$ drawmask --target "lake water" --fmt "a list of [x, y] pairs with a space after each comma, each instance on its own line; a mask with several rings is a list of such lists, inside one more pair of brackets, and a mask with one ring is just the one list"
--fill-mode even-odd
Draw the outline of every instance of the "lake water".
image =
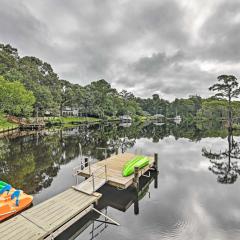
[[159, 158], [159, 174], [141, 179], [140, 193], [136, 193], [134, 189], [123, 191], [106, 186], [99, 190], [103, 193], [103, 198], [99, 203], [99, 208], [122, 225], [118, 227], [110, 224], [101, 223], [94, 220], [105, 220], [98, 215], [89, 214], [67, 231], [58, 237], [58, 239], [73, 239], [86, 240], [90, 239], [107, 240], [119, 240], [194, 239], [214, 239], [219, 240], [226, 239], [231, 240], [240, 238], [240, 183], [238, 176], [240, 172], [237, 158], [240, 157], [239, 138], [237, 132], [233, 138], [221, 125], [188, 125], [187, 123], [180, 125], [169, 124], [161, 125], [139, 123], [131, 126], [104, 125], [88, 126], [83, 126], [71, 129], [50, 131], [11, 139], [0, 139], [0, 173], [2, 179], [34, 196], [34, 204], [37, 204], [72, 186], [75, 182], [73, 175], [73, 168], [79, 165], [81, 159], [78, 144], [81, 143], [84, 156], [96, 159], [103, 159], [105, 152], [97, 147], [107, 148], [108, 156], [115, 153], [116, 149], [120, 152], [130, 152], [151, 155], [158, 152]]

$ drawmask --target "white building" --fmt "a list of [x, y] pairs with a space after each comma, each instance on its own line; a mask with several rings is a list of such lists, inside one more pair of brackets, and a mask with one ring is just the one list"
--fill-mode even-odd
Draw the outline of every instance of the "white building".
[[121, 122], [132, 122], [132, 120], [131, 116], [127, 115], [123, 115], [119, 117], [119, 118]]
[[62, 110], [62, 116], [75, 116], [75, 117], [79, 116], [79, 108], [69, 107], [64, 107]]

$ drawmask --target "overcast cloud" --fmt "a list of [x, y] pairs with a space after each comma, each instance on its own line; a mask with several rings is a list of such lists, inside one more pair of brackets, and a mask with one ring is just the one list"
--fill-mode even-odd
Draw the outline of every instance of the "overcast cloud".
[[120, 91], [123, 87], [138, 96], [147, 97], [157, 92], [164, 98], [171, 99], [178, 97], [186, 97], [193, 94], [198, 94], [205, 96], [209, 96], [208, 87], [215, 81], [217, 76], [224, 73], [239, 76], [240, 70], [240, 0], [223, 1], [219, 0], [190, 0], [113, 0], [7, 0], [0, 0], [0, 42], [9, 43], [18, 48], [21, 56], [32, 55], [40, 58], [50, 63], [58, 74], [60, 78], [84, 85], [94, 80], [104, 78]]

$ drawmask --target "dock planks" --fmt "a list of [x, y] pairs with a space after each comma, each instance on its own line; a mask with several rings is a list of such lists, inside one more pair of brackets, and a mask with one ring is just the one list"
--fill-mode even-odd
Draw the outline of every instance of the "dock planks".
[[16, 240], [38, 240], [43, 239], [68, 222], [86, 209], [98, 200], [101, 196], [101, 194], [97, 193], [90, 195], [77, 191], [73, 189], [69, 189], [52, 198], [29, 209], [15, 217], [0, 224], [0, 232], [1, 240], [9, 240], [14, 238]]
[[81, 192], [85, 193], [89, 195], [91, 195], [106, 183], [106, 180], [103, 175], [103, 177], [99, 177], [92, 179], [94, 178], [90, 177], [89, 178], [78, 185], [77, 186], [73, 186], [74, 189]]
[[[137, 155], [130, 153], [123, 153], [125, 154], [120, 154], [111, 156], [111, 157], [101, 161], [91, 164], [90, 168], [90, 172], [88, 167], [83, 170], [78, 170], [78, 175], [85, 177], [90, 177], [91, 174], [98, 171], [99, 168], [103, 168], [106, 164], [107, 179], [107, 183], [112, 186], [121, 188], [125, 189], [132, 185], [134, 179], [134, 175], [129, 176], [127, 177], [123, 177], [122, 174], [122, 170], [125, 163], [135, 157]], [[152, 156], [148, 156], [150, 161], [149, 165], [139, 170], [139, 177], [143, 175], [148, 170], [153, 167], [154, 163], [154, 159]]]
[[[126, 177], [122, 177], [122, 170], [125, 163], [135, 157], [136, 155], [129, 153], [125, 153], [123, 154], [119, 154], [98, 162], [91, 164], [90, 168], [86, 168], [77, 172], [77, 174], [88, 178], [88, 179], [76, 186], [63, 192], [44, 202], [39, 204], [12, 218], [0, 224], [0, 232], [1, 240], [9, 240], [14, 238], [14, 240], [36, 240], [51, 239], [51, 235], [57, 234], [70, 225], [77, 219], [81, 218], [86, 213], [91, 210], [92, 204], [97, 202], [102, 197], [100, 193], [94, 192], [106, 183], [113, 186], [125, 189], [132, 185], [134, 181], [134, 175]], [[139, 170], [139, 177], [154, 166], [154, 158], [149, 156], [150, 161], [149, 165]], [[95, 173], [94, 182], [94, 188], [92, 180]]]
[[10, 240], [14, 239], [19, 240], [28, 240], [26, 239], [37, 240], [42, 239], [41, 237], [45, 235], [45, 231], [43, 230], [20, 215], [17, 216], [9, 220], [2, 223], [0, 223], [0, 232], [1, 240]]

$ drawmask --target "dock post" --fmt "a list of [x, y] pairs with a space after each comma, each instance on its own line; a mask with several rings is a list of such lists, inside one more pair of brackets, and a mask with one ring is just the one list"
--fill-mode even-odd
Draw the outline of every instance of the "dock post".
[[137, 215], [139, 214], [139, 203], [138, 196], [136, 200], [134, 203], [134, 214]]
[[92, 175], [92, 180], [93, 188], [93, 192], [95, 192], [95, 178], [93, 172]]
[[88, 157], [84, 158], [84, 168], [87, 167], [88, 167], [88, 158], [86, 158]]
[[105, 163], [104, 167], [105, 167], [104, 171], [105, 169], [105, 179], [107, 182], [107, 165]]
[[154, 153], [154, 167], [157, 172], [158, 172], [158, 154], [156, 153]]
[[89, 174], [90, 177], [91, 175], [91, 167], [89, 162], [88, 161]]
[[134, 177], [133, 182], [134, 186], [138, 192], [139, 184], [139, 167], [134, 167]]
[[158, 175], [157, 173], [154, 177], [154, 188], [157, 189], [158, 187]]
[[[86, 156], [84, 159], [84, 164], [85, 165], [81, 166], [81, 170], [84, 170], [84, 168], [89, 167], [89, 176], [90, 178], [91, 172], [88, 159]], [[86, 180], [88, 177], [85, 177]]]

